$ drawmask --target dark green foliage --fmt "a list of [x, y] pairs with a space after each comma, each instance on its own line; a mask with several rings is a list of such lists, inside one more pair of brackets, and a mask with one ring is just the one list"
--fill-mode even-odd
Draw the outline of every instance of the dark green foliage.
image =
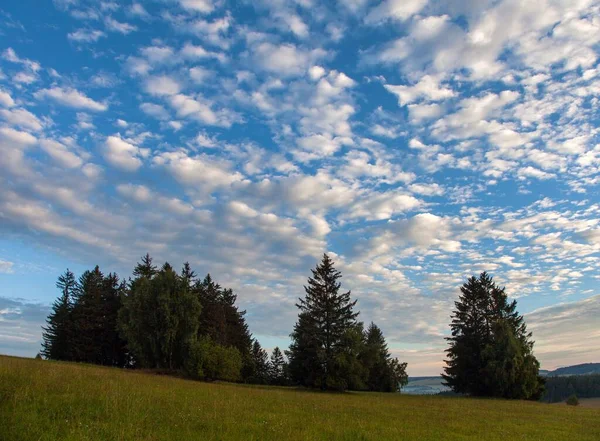
[[406, 363], [401, 363], [396, 359], [392, 359], [382, 332], [373, 322], [365, 332], [365, 339], [364, 348], [361, 354], [360, 358], [366, 370], [366, 385], [369, 391], [395, 392], [408, 383], [408, 376], [406, 373]]
[[579, 405], [579, 401], [577, 395], [573, 394], [571, 396], [570, 395], [566, 401], [566, 404], [569, 405], [573, 406], [577, 406]]
[[203, 308], [199, 320], [199, 336], [209, 336], [217, 344], [224, 347], [233, 347], [238, 350], [242, 358], [242, 379], [247, 380], [253, 376], [254, 370], [252, 353], [252, 337], [245, 320], [245, 311], [240, 311], [235, 304], [237, 297], [232, 290], [223, 288], [212, 280], [209, 273], [202, 282], [196, 283], [194, 289]]
[[275, 347], [272, 352], [268, 366], [269, 378], [269, 383], [273, 385], [286, 385], [288, 382], [286, 377], [287, 375], [287, 368], [285, 360], [281, 351], [279, 347]]
[[[167, 262], [160, 271], [147, 271], [148, 266], [142, 271], [137, 271], [138, 276], [132, 283], [120, 315], [120, 328], [128, 343], [128, 347], [138, 364], [142, 367], [175, 370], [183, 368], [186, 353], [192, 341], [197, 336], [201, 306], [197, 296], [190, 287], [189, 280], [179, 276]], [[143, 267], [140, 263], [137, 268]]]
[[44, 359], [41, 353], [37, 353], [35, 359], [36, 360], [42, 360]]
[[344, 390], [349, 387], [347, 348], [345, 340], [349, 331], [355, 326], [358, 313], [353, 311], [356, 301], [350, 301], [350, 292], [340, 292], [341, 285], [338, 281], [342, 274], [334, 268], [332, 261], [326, 253], [319, 265], [314, 269], [305, 289], [307, 295], [296, 304], [300, 311], [299, 318], [291, 335], [292, 342], [289, 353], [290, 363], [290, 371], [295, 381], [306, 386], [324, 389]]
[[391, 358], [381, 331], [373, 323], [366, 334], [361, 324], [355, 320], [359, 312], [352, 311], [357, 301], [351, 301], [350, 292], [340, 293], [340, 275], [326, 254], [305, 287], [306, 297], [299, 302], [300, 313], [293, 335], [287, 363], [281, 350], [276, 346], [270, 358], [258, 341], [253, 339], [245, 319], [245, 312], [238, 309], [233, 291], [220, 286], [208, 275], [200, 282], [187, 261], [179, 274], [166, 262], [159, 270], [147, 253], [135, 267], [129, 283], [121, 282], [115, 274], [104, 275], [97, 266], [91, 271], [84, 272], [78, 280], [68, 270], [57, 282], [62, 295], [56, 300], [44, 331], [43, 354], [46, 358], [124, 367], [138, 367], [185, 374], [196, 379], [237, 381], [278, 385], [298, 384], [332, 390], [371, 390], [396, 391], [405, 379], [405, 365]]
[[553, 403], [563, 401], [571, 395], [575, 394], [580, 398], [589, 398], [600, 397], [600, 374], [591, 374], [589, 375], [550, 376], [545, 378], [546, 382], [546, 389], [542, 398], [542, 401]]
[[261, 346], [258, 340], [254, 340], [252, 348], [252, 364], [253, 370], [252, 375], [248, 378], [248, 382], [256, 384], [267, 384], [269, 381], [269, 358], [268, 354]]
[[447, 351], [448, 358], [443, 376], [446, 383], [454, 392], [476, 396], [486, 396], [521, 399], [539, 399], [543, 392], [544, 382], [539, 375], [539, 363], [532, 353], [533, 345], [522, 316], [516, 310], [516, 301], [509, 302], [503, 288], [499, 288], [485, 271], [477, 278], [472, 276], [461, 288], [461, 295], [455, 305], [451, 324], [452, 336], [446, 339], [450, 342], [450, 347]]
[[364, 333], [362, 323], [356, 321], [358, 313], [353, 310], [356, 303], [350, 300], [350, 292], [340, 293], [341, 286], [338, 281], [341, 275], [334, 267], [330, 258], [325, 254], [323, 260], [312, 273], [305, 288], [306, 296], [297, 306], [300, 310], [298, 320], [291, 335], [292, 342], [287, 353], [289, 360], [289, 376], [291, 381], [304, 386], [336, 390], [365, 390], [394, 392], [407, 383], [406, 364], [391, 358], [381, 330], [373, 324]]
[[71, 318], [73, 294], [76, 289], [76, 282], [74, 274], [67, 269], [65, 273], [59, 277], [56, 285], [61, 291], [61, 295], [54, 303], [52, 307], [52, 311], [47, 319], [47, 326], [43, 328], [43, 340], [41, 353], [45, 358], [55, 360], [71, 360], [71, 339], [73, 335], [72, 316]]

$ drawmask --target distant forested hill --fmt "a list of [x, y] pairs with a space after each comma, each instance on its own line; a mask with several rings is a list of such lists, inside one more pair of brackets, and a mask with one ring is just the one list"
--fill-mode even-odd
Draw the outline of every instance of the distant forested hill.
[[545, 371], [547, 376], [554, 376], [577, 375], [600, 374], [600, 363], [586, 363], [582, 364], [564, 367], [559, 368], [553, 371]]

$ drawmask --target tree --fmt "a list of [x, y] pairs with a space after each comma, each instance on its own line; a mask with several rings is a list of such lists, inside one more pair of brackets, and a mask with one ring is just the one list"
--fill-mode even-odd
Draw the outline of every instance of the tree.
[[397, 359], [393, 359], [390, 354], [383, 333], [379, 327], [372, 322], [365, 333], [364, 341], [365, 339], [364, 348], [360, 358], [366, 369], [366, 383], [368, 390], [372, 391], [391, 392], [396, 392], [409, 381], [406, 372], [407, 363], [400, 363]]
[[144, 277], [150, 280], [157, 272], [157, 268], [152, 263], [153, 260], [148, 253], [142, 257], [141, 262], [137, 264], [133, 271], [134, 277], [139, 278]]
[[258, 340], [255, 339], [253, 343], [252, 350], [253, 371], [252, 376], [247, 380], [251, 383], [260, 384], [267, 384], [269, 380], [269, 358], [268, 354], [261, 346]]
[[242, 358], [242, 366], [241, 379], [246, 381], [253, 376], [254, 369], [251, 351], [252, 347], [252, 337], [245, 319], [245, 311], [240, 311], [236, 305], [237, 297], [231, 289], [223, 288], [213, 280], [209, 273], [202, 282], [196, 283], [194, 289], [202, 306], [202, 311], [199, 321], [198, 336], [208, 336], [217, 344], [224, 347], [235, 347], [239, 352]]
[[59, 277], [56, 284], [57, 288], [61, 290], [61, 296], [53, 303], [52, 310], [46, 321], [48, 326], [42, 328], [43, 332], [42, 354], [45, 358], [55, 360], [70, 360], [72, 355], [71, 350], [71, 341], [73, 329], [71, 315], [73, 294], [76, 288], [76, 281], [73, 273], [67, 269], [64, 274]]
[[452, 315], [450, 344], [447, 354], [448, 358], [443, 376], [446, 384], [456, 392], [476, 396], [489, 396], [522, 399], [539, 399], [543, 391], [544, 381], [539, 375], [539, 364], [533, 353], [532, 333], [528, 332], [523, 318], [516, 310], [516, 301], [509, 302], [504, 290], [496, 285], [488, 274], [484, 272], [477, 278], [473, 276], [461, 287], [461, 293]]
[[292, 343], [289, 351], [290, 371], [296, 382], [311, 387], [341, 390], [348, 389], [349, 379], [340, 361], [347, 348], [345, 338], [355, 325], [358, 312], [353, 311], [356, 301], [350, 301], [350, 291], [340, 293], [341, 284], [337, 281], [341, 278], [341, 273], [334, 268], [333, 262], [326, 253], [319, 265], [314, 269], [305, 289], [306, 296], [296, 305], [300, 311], [298, 320], [291, 335]]
[[129, 292], [125, 298], [119, 319], [120, 330], [127, 341], [129, 349], [139, 364], [144, 367], [172, 370], [182, 369], [190, 346], [197, 336], [201, 306], [197, 296], [192, 290], [187, 280], [179, 276], [168, 263], [164, 264], [160, 271], [155, 272], [147, 269], [151, 266], [151, 259], [147, 256], [136, 268], [147, 268], [136, 272], [137, 278], [131, 282]]
[[275, 347], [272, 352], [270, 359], [269, 365], [269, 383], [275, 385], [286, 385], [286, 365], [285, 360], [281, 351], [279, 347]]
[[92, 271], [85, 271], [80, 277], [74, 291], [72, 313], [73, 321], [73, 334], [71, 340], [71, 347], [74, 361], [97, 364], [103, 364], [102, 350], [104, 321], [103, 300], [104, 276], [97, 265]]

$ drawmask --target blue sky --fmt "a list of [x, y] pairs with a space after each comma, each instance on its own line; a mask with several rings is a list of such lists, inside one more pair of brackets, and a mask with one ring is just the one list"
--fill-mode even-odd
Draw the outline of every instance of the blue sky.
[[190, 262], [196, 271], [235, 289], [253, 332], [266, 347], [286, 346], [297, 312], [294, 304], [310, 271], [324, 251], [332, 254], [358, 302], [363, 322], [376, 321], [383, 329], [395, 354], [408, 362], [411, 375], [440, 373], [450, 313], [460, 285], [469, 276], [487, 269], [518, 301], [536, 341], [536, 353], [544, 368], [600, 360], [599, 220], [600, 122], [600, 2], [587, 0], [497, 1], [357, 0], [318, 2], [312, 0], [232, 2], [204, 0], [162, 0], [142, 2], [68, 0], [24, 1], [3, 3], [0, 14], [0, 352], [34, 356], [39, 348], [40, 326], [55, 295], [54, 280], [67, 266], [78, 273], [97, 264], [126, 278], [141, 255], [150, 252], [157, 262]]

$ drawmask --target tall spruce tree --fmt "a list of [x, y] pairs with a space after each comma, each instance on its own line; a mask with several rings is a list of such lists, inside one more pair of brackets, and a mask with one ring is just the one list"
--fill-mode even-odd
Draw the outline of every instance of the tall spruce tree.
[[58, 279], [56, 286], [61, 292], [60, 297], [53, 303], [52, 310], [47, 319], [47, 326], [42, 328], [43, 332], [42, 354], [45, 358], [55, 360], [70, 360], [72, 356], [71, 345], [71, 339], [73, 335], [72, 310], [72, 302], [73, 294], [76, 288], [76, 282], [74, 274], [68, 269]]
[[522, 399], [538, 399], [543, 392], [544, 382], [539, 375], [539, 363], [533, 354], [532, 334], [528, 332], [523, 318], [516, 310], [516, 301], [509, 302], [504, 290], [496, 285], [487, 273], [483, 272], [478, 278], [472, 276], [461, 288], [462, 293], [455, 303], [451, 325], [452, 336], [447, 338], [451, 345], [446, 352], [448, 356], [443, 376], [445, 383], [456, 392], [476, 396], [489, 396]]
[[357, 301], [351, 301], [350, 292], [340, 292], [341, 285], [338, 281], [341, 277], [341, 273], [335, 269], [333, 262], [326, 253], [319, 265], [314, 269], [305, 289], [307, 295], [296, 304], [300, 311], [298, 320], [291, 335], [292, 342], [289, 349], [290, 372], [296, 382], [311, 387], [341, 390], [347, 389], [350, 382], [344, 364], [339, 361], [348, 353], [346, 337], [356, 325], [357, 312], [352, 311]]
[[97, 364], [103, 364], [102, 348], [103, 338], [103, 320], [104, 316], [103, 305], [104, 276], [97, 265], [92, 271], [85, 271], [79, 278], [74, 295], [72, 314], [73, 320], [73, 335], [71, 340], [73, 356], [73, 361]]

